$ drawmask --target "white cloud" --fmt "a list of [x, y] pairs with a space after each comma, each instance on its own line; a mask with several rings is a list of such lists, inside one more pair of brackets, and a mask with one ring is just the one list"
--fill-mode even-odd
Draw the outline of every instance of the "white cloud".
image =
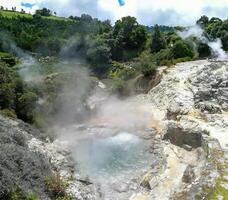
[[0, 4], [9, 8], [16, 6], [19, 10], [21, 7], [21, 2], [36, 3], [36, 7], [32, 9], [26, 9], [32, 12], [39, 7], [48, 7], [48, 8], [56, 11], [60, 15], [68, 16], [71, 15], [81, 15], [82, 13], [86, 13], [90, 14], [95, 17], [102, 19], [110, 18], [113, 22], [121, 17], [129, 15], [137, 17], [140, 23], [149, 24], [153, 24], [157, 23], [161, 24], [182, 25], [189, 25], [194, 23], [200, 16], [204, 14], [210, 16], [210, 17], [215, 16], [223, 18], [227, 18], [228, 0], [193, 0], [189, 1], [185, 0], [146, 0], [142, 1], [138, 0], [125, 0], [126, 2], [125, 6], [120, 7], [117, 0], [0, 0]]
[[[16, 10], [19, 11], [22, 9], [23, 9], [28, 13], [34, 13], [35, 10], [39, 8], [38, 4], [41, 3], [39, 2], [43, 0], [0, 0], [0, 5], [6, 8], [11, 9], [12, 7], [16, 7]], [[37, 4], [32, 7], [34, 8], [27, 8], [22, 6], [21, 3], [23, 3], [21, 2], [26, 3]]]
[[193, 24], [201, 15], [205, 14], [210, 16], [210, 17], [214, 16], [218, 16], [224, 18], [228, 17], [227, 13], [228, 7], [228, 0], [193, 0], [189, 1], [183, 0], [146, 0], [142, 1], [136, 0], [126, 0], [126, 5], [122, 7], [119, 7], [116, 0], [98, 0], [100, 7], [110, 13], [111, 13], [115, 20], [123, 16], [130, 15], [136, 16], [143, 23], [149, 24], [153, 24], [157, 23], [164, 24], [180, 25], [185, 24]]

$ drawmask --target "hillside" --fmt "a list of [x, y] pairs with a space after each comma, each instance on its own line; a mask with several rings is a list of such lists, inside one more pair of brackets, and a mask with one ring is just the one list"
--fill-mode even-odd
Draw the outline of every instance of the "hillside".
[[[13, 19], [11, 18], [23, 17], [28, 18], [32, 18], [33, 16], [32, 14], [24, 13], [17, 11], [12, 11], [0, 10], [0, 15], [4, 17], [10, 18]], [[56, 20], [66, 21], [71, 20], [71, 19], [63, 17], [55, 16], [42, 16], [42, 18]]]

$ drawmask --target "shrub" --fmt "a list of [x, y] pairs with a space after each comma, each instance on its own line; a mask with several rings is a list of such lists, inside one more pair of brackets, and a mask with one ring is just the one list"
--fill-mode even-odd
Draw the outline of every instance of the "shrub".
[[172, 58], [171, 59], [172, 55], [171, 51], [168, 47], [168, 49], [163, 49], [159, 52], [156, 54], [155, 53], [155, 58], [157, 65], [163, 65], [162, 63], [165, 61], [170, 61]]
[[8, 198], [4, 200], [38, 200], [38, 199], [37, 195], [33, 194], [34, 193], [24, 194], [20, 189], [16, 189], [16, 190], [11, 192], [8, 197], [5, 198]]
[[168, 60], [164, 60], [160, 62], [162, 63], [159, 63], [164, 66], [171, 66], [176, 64], [182, 62], [192, 61], [193, 59], [189, 57], [183, 57], [185, 58], [180, 58]]
[[200, 58], [201, 57], [202, 58], [203, 57], [207, 57], [211, 56], [211, 52], [210, 48], [207, 44], [203, 43], [199, 43], [198, 48], [197, 46], [197, 50]]
[[178, 40], [180, 41], [177, 41], [174, 45], [172, 49], [172, 55], [174, 59], [188, 57], [193, 58], [194, 56], [194, 50], [192, 45], [187, 41], [183, 40]]
[[14, 102], [16, 97], [15, 92], [15, 81], [16, 75], [12, 69], [8, 67], [8, 66], [6, 63], [2, 62], [0, 62], [0, 100], [0, 107], [1, 109], [10, 108], [14, 108]]
[[37, 95], [33, 92], [29, 91], [20, 96], [17, 101], [17, 107], [16, 109], [18, 117], [28, 122], [33, 122], [34, 117], [34, 113], [36, 104], [36, 102], [38, 99]]
[[193, 60], [191, 57], [183, 57], [185, 58], [180, 58], [173, 60], [174, 64], [182, 62], [185, 62]]
[[45, 182], [47, 191], [51, 197], [60, 200], [69, 200], [71, 199], [69, 195], [66, 192], [67, 186], [68, 188], [68, 183], [64, 181], [61, 177], [59, 173], [56, 172], [54, 175], [45, 178]]
[[152, 57], [152, 54], [149, 54], [145, 53], [141, 55], [138, 59], [134, 65], [134, 67], [138, 70], [146, 77], [153, 75], [156, 71], [158, 66], [156, 64]]
[[112, 83], [111, 92], [120, 96], [126, 96], [130, 94], [130, 91], [128, 87], [127, 82], [124, 81], [120, 79], [114, 79]]
[[111, 68], [110, 68], [108, 76], [111, 78], [118, 78], [124, 80], [128, 80], [134, 77], [136, 73], [136, 70], [130, 66], [127, 66], [121, 63], [115, 62], [116, 61], [112, 62]]
[[12, 118], [16, 118], [16, 114], [14, 110], [12, 109], [2, 109], [4, 110], [0, 110], [1, 113], [5, 116]]
[[158, 25], [155, 25], [154, 31], [151, 44], [151, 52], [155, 53], [160, 51], [161, 50], [166, 48], [166, 41], [163, 35], [160, 30]]

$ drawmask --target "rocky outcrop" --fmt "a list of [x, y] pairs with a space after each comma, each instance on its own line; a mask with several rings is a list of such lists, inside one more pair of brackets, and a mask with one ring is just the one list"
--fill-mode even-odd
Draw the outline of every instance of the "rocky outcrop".
[[[227, 151], [228, 137], [227, 133], [228, 123], [227, 113], [228, 95], [228, 87], [227, 83], [228, 71], [228, 62], [217, 62], [205, 60], [177, 64], [171, 68], [167, 69], [167, 73], [163, 77], [160, 84], [153, 88], [144, 98], [153, 103], [156, 114], [165, 125], [161, 134], [164, 139], [190, 152], [197, 151], [202, 163], [187, 165], [183, 173], [181, 183], [168, 199], [203, 199], [207, 198], [208, 194], [213, 192], [217, 178], [221, 177], [227, 165]], [[228, 198], [222, 194], [216, 194], [224, 198]]]
[[167, 126], [167, 130], [165, 136], [164, 134], [164, 139], [166, 140], [170, 140], [171, 143], [181, 147], [186, 147], [187, 149], [187, 144], [191, 150], [190, 146], [191, 147], [195, 148], [203, 146], [202, 145], [202, 136], [204, 132], [203, 130], [188, 130], [183, 127], [182, 128], [178, 122], [170, 121]]
[[0, 115], [0, 189], [0, 199], [5, 199], [9, 198], [10, 192], [19, 191], [25, 194], [34, 194], [43, 200], [50, 200], [45, 182], [46, 177], [50, 177], [55, 173], [59, 173], [64, 181], [68, 183], [67, 192], [71, 197], [72, 199], [89, 200], [94, 199], [97, 194], [96, 188], [91, 185], [86, 184], [82, 179], [77, 179], [75, 175], [75, 164], [70, 155], [70, 151], [65, 149], [65, 145], [57, 140], [53, 142], [46, 141], [45, 135], [38, 130], [20, 120], [6, 118]]
[[[44, 177], [51, 175], [51, 166], [45, 156], [39, 152], [34, 152], [29, 150], [28, 142], [33, 136], [28, 132], [31, 132], [32, 128], [30, 128], [21, 121], [17, 120], [12, 120], [4, 117], [0, 115], [0, 187], [1, 189], [0, 194], [0, 198], [5, 199], [8, 197], [9, 193], [16, 190], [20, 190], [24, 193], [30, 193], [32, 192], [37, 194], [43, 199], [48, 199], [47, 195], [45, 194], [45, 190]], [[21, 128], [25, 126], [25, 129]]]
[[152, 77], [144, 77], [142, 74], [135, 78], [135, 80], [133, 82], [133, 87], [135, 92], [138, 93], [146, 93], [150, 91], [151, 89], [152, 88], [158, 85], [160, 82], [163, 75], [163, 69], [159, 69], [161, 70], [157, 70], [156, 73], [153, 74]]
[[184, 172], [182, 179], [183, 182], [188, 183], [192, 183], [195, 178], [194, 166], [190, 165], [188, 165]]
[[216, 113], [221, 113], [221, 110], [227, 111], [228, 109], [228, 82], [227, 78], [228, 74], [228, 63], [226, 62], [211, 62], [209, 63], [211, 64], [202, 66], [197, 72], [198, 72], [197, 76], [190, 76], [189, 79], [189, 83], [191, 84], [194, 95], [194, 99], [195, 105], [201, 108], [202, 108], [203, 103], [205, 108], [200, 110], [203, 111], [213, 114]]

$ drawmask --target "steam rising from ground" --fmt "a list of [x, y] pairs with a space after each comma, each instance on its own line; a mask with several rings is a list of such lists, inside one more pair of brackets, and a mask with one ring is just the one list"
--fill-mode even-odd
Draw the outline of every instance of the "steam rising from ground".
[[30, 59], [30, 56], [24, 52], [21, 48], [17, 47], [17, 46], [10, 36], [5, 32], [1, 31], [3, 32], [0, 32], [0, 41], [3, 49], [7, 52], [9, 52], [21, 58], [28, 59]]
[[185, 39], [192, 36], [197, 37], [201, 42], [206, 44], [211, 48], [213, 56], [219, 60], [227, 60], [228, 58], [228, 53], [225, 52], [222, 47], [222, 43], [220, 38], [215, 39], [214, 41], [210, 41], [204, 36], [204, 32], [202, 28], [200, 26], [196, 25], [191, 27], [190, 27], [184, 31], [178, 33], [180, 36], [181, 37]]
[[222, 48], [222, 44], [221, 39], [217, 38], [215, 41], [206, 43], [208, 44], [208, 45], [212, 50], [215, 56], [216, 57], [220, 60], [227, 60], [228, 58], [228, 53], [225, 52]]
[[112, 96], [105, 99], [101, 96], [99, 101], [99, 97], [96, 96], [98, 94], [94, 94], [98, 100], [93, 115], [86, 119], [83, 124], [74, 124], [56, 129], [60, 141], [65, 141], [77, 163], [77, 170], [80, 170], [82, 176], [89, 176], [90, 179], [96, 183], [102, 184], [103, 189], [109, 185], [111, 180], [115, 182], [123, 182], [133, 177], [137, 173], [141, 172], [150, 165], [152, 157], [148, 151], [149, 145], [149, 141], [142, 139], [146, 136], [148, 137], [151, 132], [151, 127], [155, 126], [156, 122], [153, 118], [153, 110], [150, 104], [140, 102], [133, 98], [122, 100]]
[[144, 128], [148, 127], [153, 117], [152, 111], [152, 107], [150, 111], [150, 106], [145, 103], [141, 103], [137, 101], [132, 98], [121, 100], [116, 97], [111, 97], [107, 99], [106, 100], [98, 110], [98, 112], [95, 118], [96, 119], [91, 119], [92, 124], [93, 123], [100, 123], [107, 124], [118, 127], [127, 128]]
[[[156, 124], [155, 119], [153, 122], [153, 108], [149, 103], [141, 102], [134, 98], [120, 99], [115, 96], [110, 95], [108, 89], [98, 79], [91, 77], [88, 68], [80, 66], [80, 61], [76, 60], [68, 61], [62, 61], [54, 65], [54, 73], [42, 74], [43, 66], [25, 52], [21, 53], [19, 48], [13, 48], [19, 51], [18, 55], [22, 58], [22, 63], [19, 67], [21, 76], [29, 83], [35, 83], [39, 86], [47, 85], [48, 92], [39, 98], [39, 103], [42, 108], [41, 115], [48, 116], [50, 121], [48, 129], [56, 135], [58, 140], [65, 141], [71, 151], [74, 158], [85, 171], [84, 174], [92, 177], [95, 181], [99, 179], [97, 175], [102, 179], [101, 183], [105, 185], [109, 184], [109, 180], [110, 174], [118, 176], [119, 182], [127, 177], [127, 179], [132, 178], [136, 171], [142, 173], [142, 170], [150, 166], [149, 161], [151, 157], [148, 150], [149, 147], [142, 138], [147, 134], [146, 130]], [[51, 110], [54, 115], [46, 115]]]
[[[39, 69], [39, 65], [34, 57], [33, 57], [23, 50], [17, 46], [10, 36], [10, 35], [4, 32], [0, 32], [0, 42], [2, 46], [3, 49], [7, 52], [9, 52], [14, 55], [20, 58], [21, 63], [18, 67], [19, 69], [19, 73], [23, 79], [27, 82], [31, 82], [35, 80], [39, 75], [40, 77]], [[31, 67], [35, 66], [34, 67], [34, 68]]]

